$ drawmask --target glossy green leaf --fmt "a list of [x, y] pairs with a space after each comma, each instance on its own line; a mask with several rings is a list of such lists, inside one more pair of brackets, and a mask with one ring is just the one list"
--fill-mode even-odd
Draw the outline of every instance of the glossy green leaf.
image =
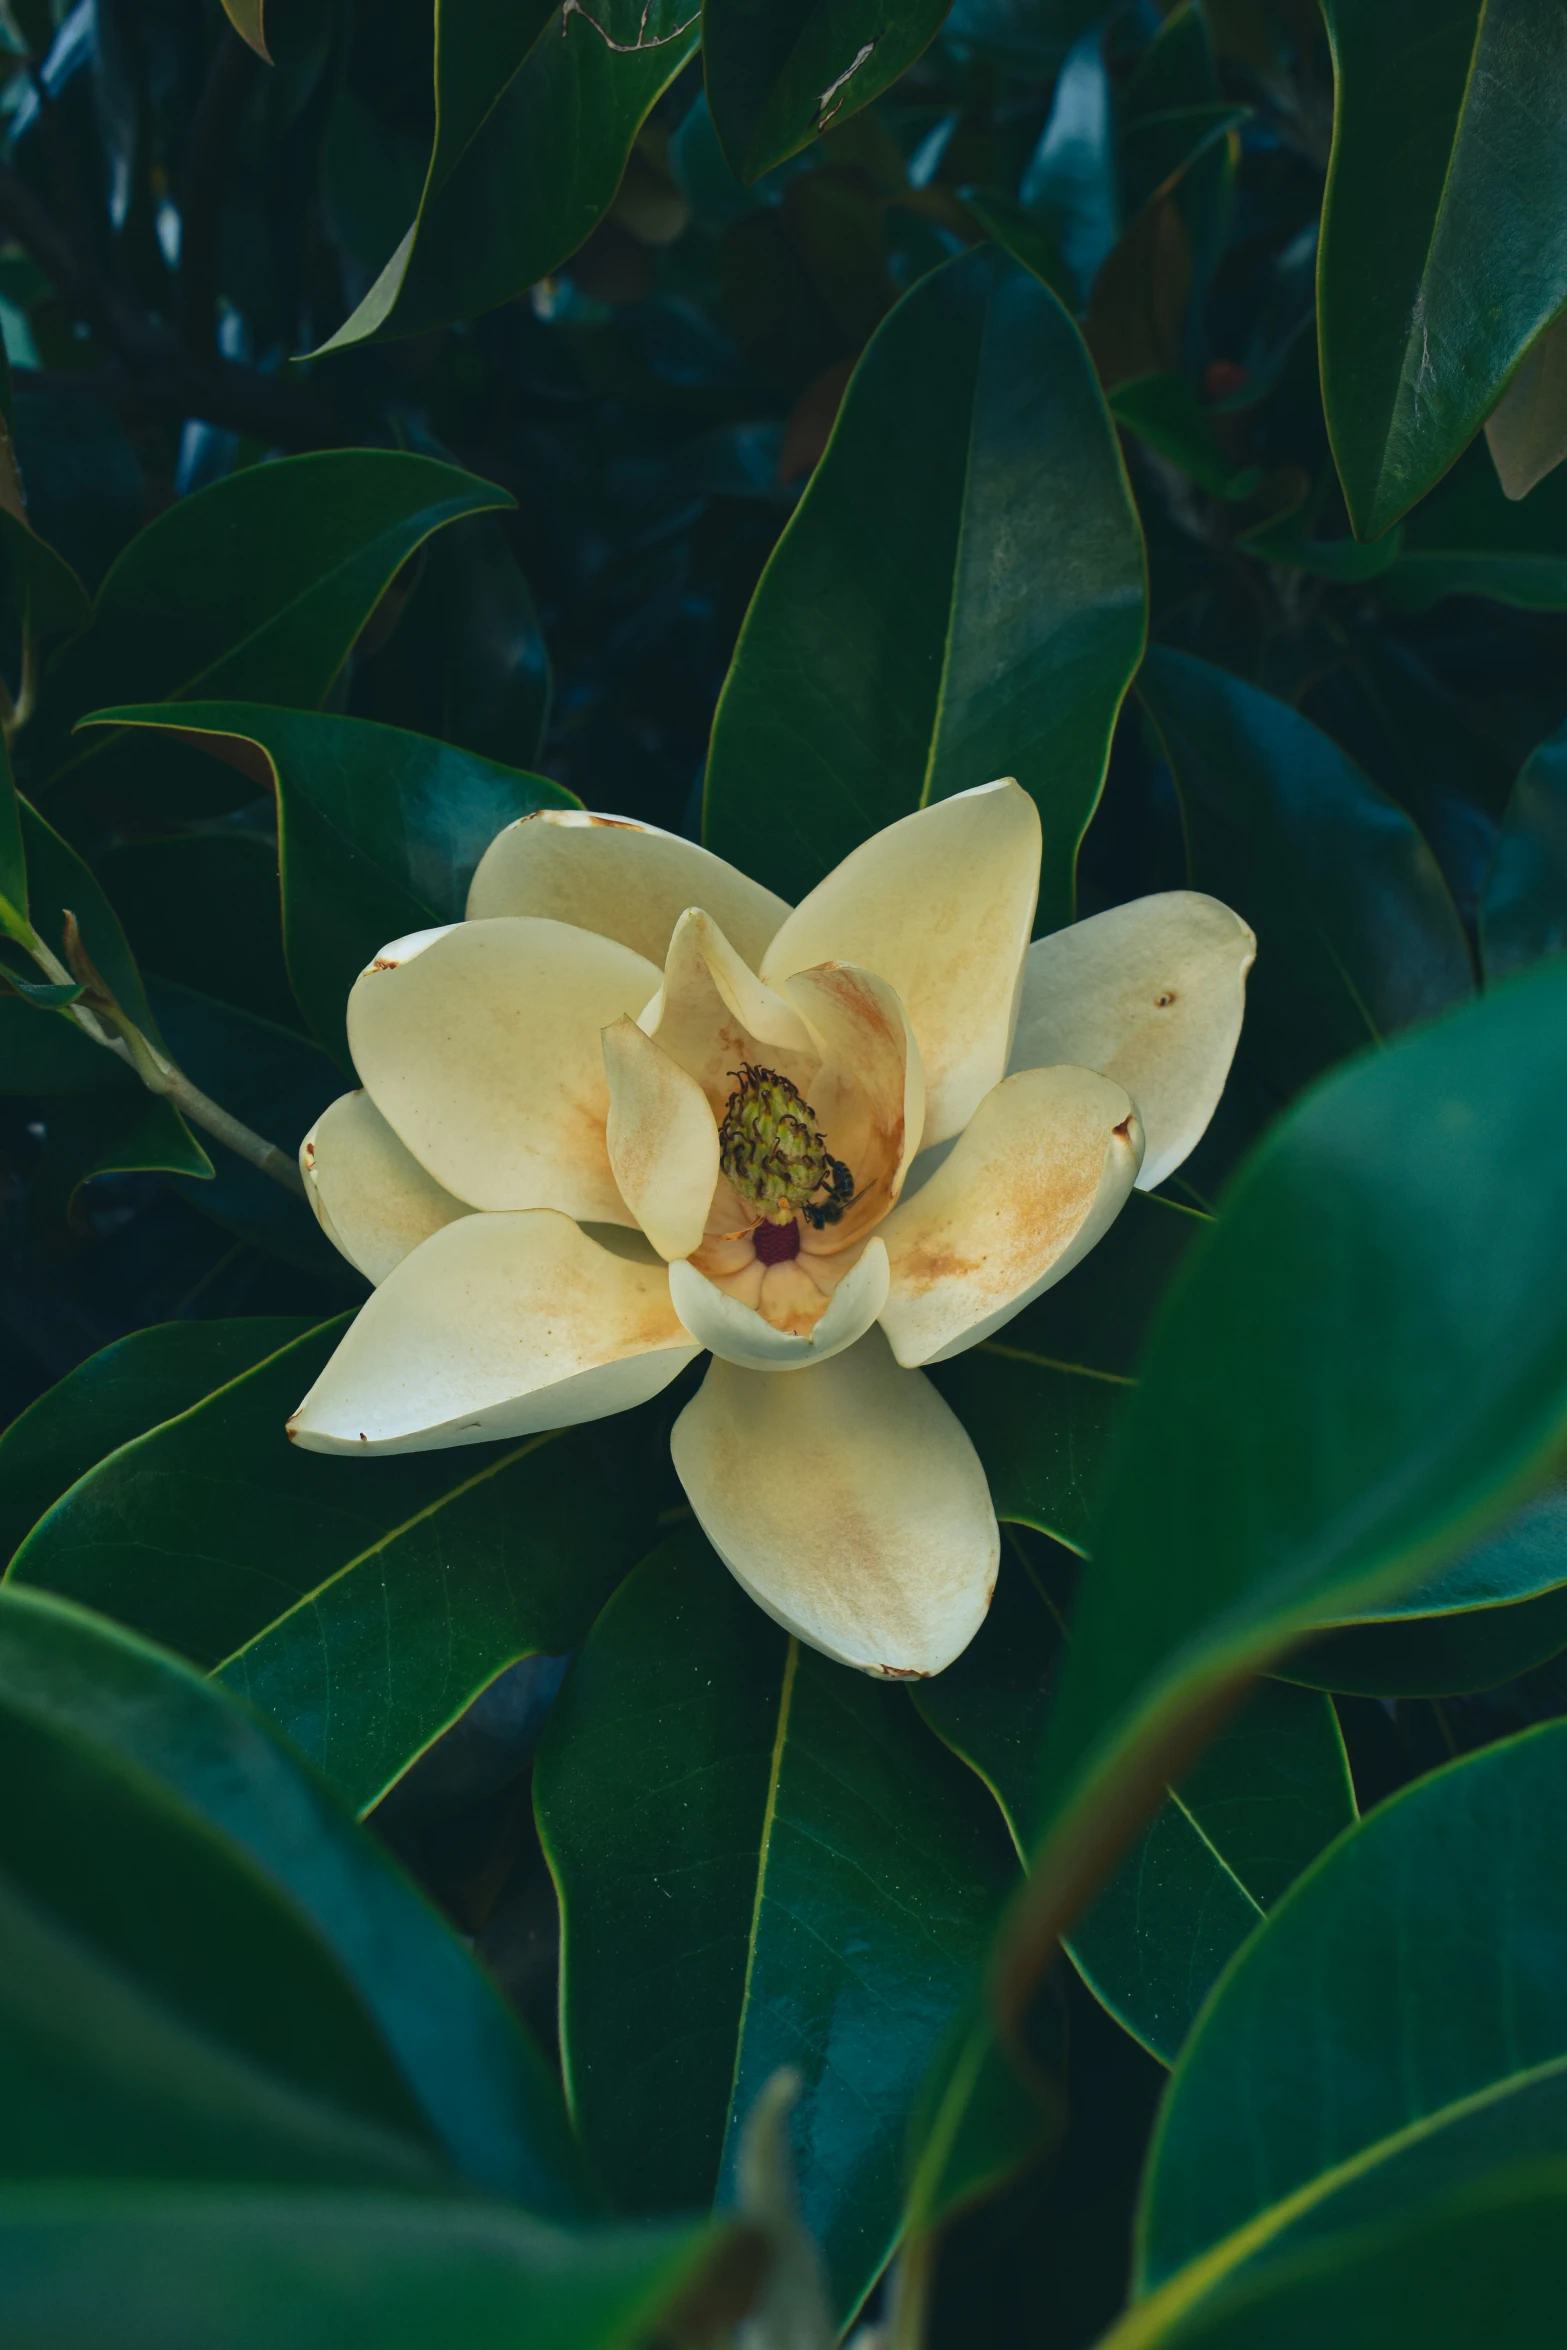
[[1510, 797], [1495, 854], [1482, 894], [1479, 925], [1482, 967], [1489, 984], [1567, 946], [1567, 729], [1560, 730], [1538, 746], [1522, 766]]
[[[7, 1894], [42, 1932], [77, 1942], [82, 1966], [120, 1983], [133, 1999], [161, 2003], [183, 2031], [201, 2034], [226, 2055], [378, 2133], [396, 2133], [433, 2155], [435, 2136], [344, 1968], [296, 1906], [231, 1843], [94, 1727], [90, 1697], [75, 1709], [55, 1707], [36, 1685], [27, 1632], [20, 1626], [0, 1639], [0, 1749], [9, 1785], [28, 1788], [28, 1800], [7, 1805], [0, 1826], [0, 1860]], [[13, 2110], [7, 2167], [13, 2177], [81, 2170], [81, 2161], [34, 2160], [27, 2129]], [[85, 1617], [76, 1623], [78, 1667], [103, 1637]], [[81, 2146], [85, 2114], [62, 2112], [56, 2131]], [[156, 2158], [127, 2167], [169, 2175]], [[85, 2070], [91, 2058], [85, 2036], [78, 2063]], [[45, 2070], [41, 2047], [30, 2061]], [[47, 1682], [47, 1657], [36, 1671]]]
[[1567, 455], [1567, 318], [1559, 316], [1532, 345], [1500, 402], [1485, 422], [1486, 442], [1505, 496], [1516, 501], [1526, 497]]
[[[16, 999], [1, 1004], [0, 1060], [7, 1090], [76, 1093], [80, 1099], [58, 1110], [50, 1126], [42, 1175], [46, 1206], [65, 1213], [81, 1184], [100, 1173], [152, 1170], [176, 1173], [205, 1184], [213, 1172], [213, 1161], [201, 1142], [168, 1100], [148, 1094], [122, 1057], [82, 1032], [69, 1008], [47, 1011]], [[29, 884], [31, 920], [38, 935], [63, 962], [66, 958], [65, 914], [74, 916], [85, 951], [123, 1009], [147, 1038], [168, 1049], [121, 925], [101, 886], [83, 859], [25, 800], [17, 800]]]
[[1323, 387], [1329, 431], [1356, 534], [1373, 538], [1400, 518], [1440, 478], [1477, 432], [1537, 336], [1567, 301], [1567, 182], [1557, 143], [1538, 129], [1567, 107], [1567, 28], [1552, 0], [1518, 0], [1499, 10], [1481, 0], [1322, 0], [1334, 56], [1337, 104], [1318, 267]]
[[503, 2206], [448, 2197], [268, 2189], [223, 2193], [197, 2183], [149, 2191], [112, 2185], [0, 2195], [0, 2325], [12, 2342], [61, 2350], [215, 2350], [339, 2350], [368, 2343], [390, 2350], [640, 2350], [644, 2343], [712, 2340], [749, 2302], [762, 2253], [746, 2233], [694, 2223], [568, 2231]]
[[1175, 184], [1248, 118], [1250, 109], [1218, 100], [1141, 114], [1127, 124], [1121, 149], [1130, 209], [1134, 210], [1175, 188]]
[[514, 12], [464, 9], [444, 0], [437, 31], [437, 136], [417, 218], [356, 310], [323, 348], [330, 351], [370, 339], [413, 334], [508, 302], [559, 267], [586, 238], [615, 197], [635, 138], [651, 107], [696, 51], [700, 10], [689, 0], [569, 0], [561, 10], [532, 0]]
[[1555, 472], [1521, 504], [1506, 499], [1486, 448], [1476, 445], [1406, 520], [1399, 559], [1384, 576], [1378, 593], [1395, 610], [1421, 611], [1447, 596], [1483, 596], [1527, 610], [1567, 609], [1567, 474]]
[[947, 0], [762, 0], [704, 0], [702, 30], [706, 91], [717, 133], [733, 172], [750, 184], [807, 144], [818, 132], [847, 119], [896, 80], [929, 44], [947, 13]]
[[173, 1322], [137, 1331], [101, 1350], [60, 1379], [0, 1433], [0, 1558], [8, 1560], [36, 1521], [83, 1475], [114, 1449], [183, 1412], [311, 1327], [295, 1318], [257, 1317], [209, 1322]]
[[985, 233], [1070, 308], [1076, 301], [1075, 287], [1050, 235], [1022, 206], [990, 189], [966, 188], [961, 192], [964, 206]]
[[1160, 648], [1148, 655], [1138, 686], [1169, 762], [1185, 818], [1191, 884], [1229, 903], [1251, 923], [1259, 939], [1238, 1060], [1272, 1101], [1281, 1101], [1334, 1062], [1464, 998], [1473, 982], [1462, 926], [1430, 850], [1408, 817], [1360, 772], [1333, 741], [1277, 699], [1204, 661]]
[[1220, 91], [1214, 42], [1223, 32], [1222, 20], [1196, 0], [1184, 0], [1169, 12], [1139, 62], [1124, 92], [1120, 166], [1129, 209], [1173, 190], [1191, 261], [1193, 284], [1199, 295], [1211, 280], [1225, 246], [1234, 199], [1238, 142], [1235, 133], [1249, 110], [1225, 102]]
[[277, 794], [285, 948], [296, 995], [317, 1035], [351, 1073], [344, 1020], [346, 998], [354, 980], [384, 944], [413, 930], [462, 919], [471, 872], [494, 835], [512, 820], [543, 806], [575, 806], [575, 796], [547, 779], [500, 767], [439, 741], [355, 719], [248, 704], [203, 702], [174, 708], [122, 708], [103, 715], [127, 726], [187, 730], [204, 749], [240, 766]]
[[308, 708], [320, 703], [380, 597], [407, 558], [444, 522], [511, 502], [506, 492], [436, 460], [396, 451], [349, 449], [283, 459], [246, 468], [176, 503], [140, 533], [112, 567], [96, 599], [92, 625], [51, 667], [35, 718], [25, 734], [29, 775], [54, 782], [108, 756], [116, 739], [100, 731], [72, 739], [71, 728], [89, 711], [128, 701], [253, 698]]
[[646, 1559], [594, 1625], [560, 1695], [535, 1770], [535, 1802], [564, 1914], [562, 2030], [569, 2098], [590, 2156], [623, 2209], [654, 2210], [704, 2203], [732, 2173], [738, 2125], [766, 2078], [787, 2062], [803, 2076], [793, 2136], [804, 2217], [824, 2248], [841, 2311], [852, 2313], [889, 2256], [899, 2228], [903, 2139], [918, 2077], [973, 1983], [1001, 1895], [1016, 1870], [1003, 1830], [981, 1790], [930, 1739], [900, 1691], [831, 1664], [775, 1627], [691, 1532]]
[[1567, 2152], [1567, 1804], [1567, 1726], [1556, 1722], [1463, 1759], [1384, 1802], [1305, 1877], [1234, 1964], [1207, 2007], [1171, 2083], [1151, 2150], [1138, 2228], [1137, 2283], [1144, 2293], [1164, 2285], [1165, 2323], [1181, 2302], [1313, 2244], [1318, 2247], [1422, 2198], [1481, 2178], [1501, 2160]]
[[1567, 968], [1551, 966], [1339, 1072], [1274, 1127], [1227, 1192], [1222, 1219], [1200, 1237], [1160, 1313], [1136, 1387], [1119, 1416], [1045, 1761], [1044, 1844], [1009, 1949], [1007, 1984], [1018, 1997], [1151, 1801], [1253, 1675], [1315, 1627], [1373, 1609], [1434, 1575], [1540, 1482], [1567, 1429], [1567, 1311], [1540, 1273], [1567, 1205], [1567, 1150], [1539, 1129], [1527, 1184], [1517, 1181], [1516, 1130], [1567, 1078]]
[[137, 1087], [123, 1091], [87, 1093], [46, 1104], [43, 1145], [29, 1185], [31, 1211], [45, 1220], [70, 1217], [83, 1186], [98, 1176], [134, 1173], [167, 1173], [204, 1190], [212, 1182], [214, 1163], [202, 1144], [168, 1102]]
[[[186, 1075], [254, 1131], [290, 1156], [321, 1112], [343, 1090], [338, 1071], [327, 1055], [304, 1037], [168, 980], [151, 978], [148, 987], [169, 1047]], [[317, 1277], [344, 1301], [364, 1295], [363, 1277], [328, 1243], [307, 1201], [210, 1137], [211, 1180], [198, 1186], [181, 1179], [180, 1188], [190, 1203], [245, 1240]]]
[[189, 1826], [202, 1822], [240, 1853], [326, 1944], [381, 2036], [424, 2123], [456, 2169], [472, 2183], [560, 2219], [581, 2216], [587, 2205], [557, 2084], [490, 1985], [454, 1937], [331, 1793], [246, 1711], [166, 1654], [57, 1600], [12, 1587], [0, 1595], [0, 1707], [9, 1699], [68, 1745], [89, 1748], [102, 1766], [155, 1786]]
[[1567, 1649], [1567, 1587], [1558, 1587], [1531, 1599], [1453, 1614], [1376, 1620], [1328, 1633], [1293, 1655], [1279, 1671], [1304, 1686], [1378, 1697], [1418, 1697], [1463, 1694], [1492, 1688], [1537, 1668]]
[[[1355, 1815], [1344, 1750], [1330, 1704], [1321, 1697], [1267, 1682], [1168, 1799], [1066, 1941], [1069, 1954], [1097, 1997], [1161, 2062], [1173, 2062], [1210, 1987], [1269, 1906]], [[946, 1671], [912, 1693], [923, 1718], [992, 1787], [1021, 1855], [1033, 1842], [1041, 1753], [1064, 1643], [1056, 1607], [1027, 1559], [1006, 1559], [991, 1612], [969, 1649]]]
[[536, 1437], [511, 1444], [356, 1463], [291, 1449], [283, 1427], [345, 1326], [339, 1321], [289, 1345], [197, 1406], [113, 1451], [42, 1518], [11, 1564], [12, 1578], [77, 1600], [186, 1656], [270, 1716], [356, 1806], [365, 1809], [506, 1665], [528, 1652], [572, 1649], [643, 1541], [634, 1419]]
[[1114, 142], [1112, 90], [1104, 59], [1102, 29], [1096, 24], [1081, 33], [1061, 67], [1046, 124], [1020, 184], [1019, 202], [1052, 241], [1076, 291], [1075, 308], [1085, 309], [1093, 282], [1120, 235], [1120, 209]]
[[355, 666], [352, 713], [424, 735], [516, 769], [532, 768], [542, 747], [551, 705], [553, 677], [533, 597], [498, 516], [480, 515], [455, 523], [438, 534], [422, 553], [419, 576], [405, 609], [385, 646]]
[[290, 987], [283, 951], [276, 845], [256, 832], [216, 829], [119, 844], [98, 858], [96, 867], [138, 961], [147, 972], [175, 981], [276, 1024], [299, 1029], [302, 1018]]
[[1512, 2162], [1499, 2148], [1497, 2162], [1473, 2186], [1378, 2218], [1351, 2236], [1271, 2263], [1255, 2278], [1245, 2275], [1163, 2331], [1155, 2311], [1136, 2311], [1104, 2341], [1104, 2350], [1136, 2350], [1155, 2342], [1169, 2350], [1246, 2350], [1265, 2340], [1272, 2350], [1316, 2350], [1328, 2340], [1346, 2350], [1383, 2350], [1391, 2342], [1419, 2343], [1423, 2350], [1464, 2350], [1482, 2341], [1496, 2350], [1527, 2350], [1551, 2337], [1559, 2321], [1560, 2238], [1567, 2215], [1567, 2161]]
[[989, 1339], [929, 1373], [967, 1428], [982, 1460], [998, 1517], [1032, 1526], [1081, 1553], [1086, 1548], [1093, 1497], [1115, 1415], [1161, 1292], [1202, 1219], [1189, 1211], [1144, 1194], [1134, 1194], [1110, 1231], [1081, 1267]]
[[[197, 2013], [186, 2021], [176, 1993], [110, 1932], [93, 1932], [78, 1903], [64, 1919], [6, 1878], [0, 1880], [0, 2058], [6, 2082], [11, 2191], [34, 2197], [51, 2182], [178, 2179], [437, 2190], [452, 2184], [452, 2174], [412, 2132], [366, 2119], [296, 2077], [310, 2072], [323, 2028], [345, 2027], [337, 2073], [378, 2062], [374, 2032], [330, 1958], [286, 1906], [206, 1833], [168, 1832], [160, 1854], [153, 1840], [164, 1825], [154, 1803], [134, 1814], [134, 1792], [120, 1801], [75, 1769], [63, 1773], [53, 1802], [75, 1800], [83, 1813], [59, 1848], [109, 1900], [119, 1891], [128, 1920], [159, 1928], [146, 1906], [150, 1890], [165, 1899], [176, 1885], [196, 1927], [186, 1953], [223, 1965], [223, 1979], [190, 1985]], [[297, 2005], [298, 2043], [291, 2066], [269, 2072], [250, 2044], [281, 2042], [287, 2025], [275, 2012], [279, 1991]], [[210, 2016], [227, 1983], [240, 2000], [268, 1962], [276, 1972], [258, 1984], [257, 2013], [226, 2034]], [[19, 1754], [10, 1740], [7, 1762], [49, 1767], [48, 1751]], [[149, 1872], [140, 1882], [123, 1883], [122, 1863], [139, 1859]], [[382, 2054], [385, 2094], [396, 2103], [399, 2084]], [[165, 1933], [166, 1956], [175, 1961], [178, 1947]]]
[[984, 250], [959, 257], [918, 282], [878, 330], [853, 376], [826, 453], [760, 580], [717, 711], [707, 771], [704, 833], [711, 846], [796, 900], [861, 839], [916, 807], [1014, 771], [1038, 801], [1045, 830], [1040, 925], [1049, 929], [1071, 919], [1076, 848], [1100, 793], [1115, 716], [1143, 646], [1144, 580], [1142, 543], [1111, 425], [1078, 332], [1056, 298], [1004, 257]]

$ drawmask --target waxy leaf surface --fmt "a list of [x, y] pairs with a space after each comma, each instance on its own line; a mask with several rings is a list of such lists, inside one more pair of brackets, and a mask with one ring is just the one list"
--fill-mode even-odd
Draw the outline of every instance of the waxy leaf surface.
[[795, 901], [853, 847], [886, 824], [930, 802], [1014, 772], [1038, 802], [1045, 832], [1039, 925], [1046, 930], [1072, 919], [1076, 848], [1100, 793], [1114, 720], [1143, 644], [1145, 590], [1142, 542], [1112, 426], [1077, 329], [1054, 295], [1003, 255], [980, 249], [921, 279], [877, 331], [850, 382], [830, 444], [758, 585], [717, 711], [707, 773], [704, 833], [710, 846]]
[[558, 1700], [534, 1774], [539, 1825], [561, 1891], [564, 1922], [562, 2024], [568, 2093], [589, 2154], [622, 2209], [691, 2208], [730, 2186], [740, 2121], [777, 2066], [797, 2067], [804, 2089], [792, 2126], [804, 2218], [823, 2245], [841, 2312], [853, 2312], [885, 2262], [898, 2231], [904, 2139], [914, 2085], [972, 1985], [1014, 1863], [1001, 1823], [979, 1786], [930, 1738], [902, 1692], [836, 1666], [790, 1639], [758, 1609], [693, 1533], [646, 1559], [595, 1624]]
[[602, 1429], [575, 1429], [515, 1443], [354, 1464], [289, 1447], [283, 1426], [342, 1333], [337, 1321], [285, 1348], [196, 1407], [114, 1451], [42, 1519], [12, 1562], [13, 1578], [75, 1599], [185, 1655], [272, 1718], [356, 1808], [366, 1808], [505, 1665], [532, 1651], [573, 1648], [640, 1545], [635, 1419], [615, 1422], [615, 1467], [608, 1466]]

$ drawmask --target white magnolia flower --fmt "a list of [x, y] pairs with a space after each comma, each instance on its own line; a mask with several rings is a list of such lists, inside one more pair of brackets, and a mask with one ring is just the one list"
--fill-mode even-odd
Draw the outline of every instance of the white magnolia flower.
[[308, 1188], [327, 1235], [378, 1286], [289, 1426], [310, 1450], [376, 1454], [510, 1438], [610, 1415], [654, 1397], [705, 1348], [714, 1360], [673, 1428], [673, 1461], [700, 1525], [741, 1584], [781, 1624], [833, 1658], [880, 1676], [932, 1675], [960, 1653], [983, 1619], [995, 1583], [1000, 1540], [983, 1470], [965, 1430], [919, 1367], [951, 1357], [995, 1331], [1085, 1256], [1138, 1184], [1151, 1188], [1181, 1163], [1207, 1126], [1232, 1061], [1255, 940], [1244, 922], [1212, 898], [1180, 891], [1127, 904], [1029, 946], [1040, 864], [1040, 821], [1029, 796], [1009, 779], [933, 804], [867, 840], [794, 909], [704, 849], [653, 828], [581, 812], [541, 811], [500, 833], [474, 875], [466, 921], [394, 941], [358, 979], [348, 1002], [348, 1039], [365, 1088], [332, 1104], [301, 1148]]

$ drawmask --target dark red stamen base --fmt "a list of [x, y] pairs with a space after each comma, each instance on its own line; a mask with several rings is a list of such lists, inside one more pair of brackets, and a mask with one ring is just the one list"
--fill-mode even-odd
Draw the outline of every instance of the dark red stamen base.
[[801, 1239], [798, 1223], [793, 1217], [786, 1223], [761, 1222], [753, 1230], [752, 1237], [756, 1259], [768, 1265], [790, 1261], [799, 1254]]

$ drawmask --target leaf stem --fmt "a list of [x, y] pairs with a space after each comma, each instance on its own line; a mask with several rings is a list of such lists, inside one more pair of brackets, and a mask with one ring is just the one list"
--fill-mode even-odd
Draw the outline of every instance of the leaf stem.
[[124, 1011], [85, 951], [74, 915], [67, 909], [63, 915], [69, 969], [29, 924], [9, 931], [56, 984], [80, 984], [85, 992], [67, 1011], [93, 1042], [115, 1053], [132, 1068], [148, 1090], [169, 1100], [184, 1117], [294, 1195], [305, 1198], [304, 1183], [295, 1158], [254, 1131], [210, 1098], [165, 1054], [157, 1049]]

